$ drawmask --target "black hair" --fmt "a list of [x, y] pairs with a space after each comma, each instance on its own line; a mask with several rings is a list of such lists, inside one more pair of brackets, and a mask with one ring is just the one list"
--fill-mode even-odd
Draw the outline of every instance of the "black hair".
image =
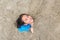
[[27, 14], [21, 14], [16, 21], [17, 25], [17, 28], [20, 28], [21, 26], [21, 25], [25, 24], [23, 20], [22, 22], [22, 16], [25, 15], [29, 15]]

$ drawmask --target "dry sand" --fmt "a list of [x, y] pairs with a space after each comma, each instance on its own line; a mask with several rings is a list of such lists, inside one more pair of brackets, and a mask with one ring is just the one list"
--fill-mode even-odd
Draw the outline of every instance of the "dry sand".
[[[60, 0], [0, 0], [0, 40], [60, 40]], [[31, 15], [35, 18], [34, 27], [34, 33], [33, 34], [30, 32], [21, 33], [19, 32], [18, 31], [16, 27], [16, 23], [15, 22], [19, 15], [23, 13], [27, 13]]]

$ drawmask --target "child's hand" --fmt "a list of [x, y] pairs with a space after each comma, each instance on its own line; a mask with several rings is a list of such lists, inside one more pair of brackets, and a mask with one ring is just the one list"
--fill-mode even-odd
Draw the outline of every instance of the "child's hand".
[[33, 24], [34, 21], [32, 19], [30, 25], [31, 23], [31, 29], [30, 29], [33, 34], [33, 26], [34, 22]]
[[33, 28], [31, 28], [31, 32], [33, 33]]

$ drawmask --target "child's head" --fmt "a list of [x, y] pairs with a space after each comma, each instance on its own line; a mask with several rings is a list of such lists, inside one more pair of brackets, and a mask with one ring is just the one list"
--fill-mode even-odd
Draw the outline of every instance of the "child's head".
[[21, 14], [17, 20], [16, 23], [17, 21], [17, 27], [19, 28], [21, 25], [26, 24], [31, 24], [33, 21], [33, 19], [30, 15], [26, 14]]

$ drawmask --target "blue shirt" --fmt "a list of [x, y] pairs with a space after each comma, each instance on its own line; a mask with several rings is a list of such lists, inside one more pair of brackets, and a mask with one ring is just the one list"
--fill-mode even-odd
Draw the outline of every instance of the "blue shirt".
[[21, 25], [20, 29], [19, 27], [18, 30], [20, 32], [28, 32], [30, 30], [31, 26], [32, 25], [29, 24], [25, 25]]

